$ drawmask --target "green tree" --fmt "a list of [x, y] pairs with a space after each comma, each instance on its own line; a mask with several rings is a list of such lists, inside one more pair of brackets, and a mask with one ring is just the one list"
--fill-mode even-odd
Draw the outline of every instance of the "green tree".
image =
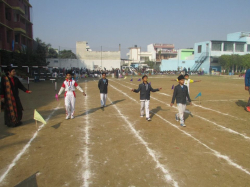
[[76, 59], [77, 58], [75, 54], [70, 50], [62, 50], [61, 52], [60, 50], [59, 57], [59, 58], [66, 59]]

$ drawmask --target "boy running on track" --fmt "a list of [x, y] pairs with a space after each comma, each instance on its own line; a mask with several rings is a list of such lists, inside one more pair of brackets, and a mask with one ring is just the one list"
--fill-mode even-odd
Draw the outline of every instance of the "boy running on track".
[[98, 87], [100, 91], [101, 107], [101, 108], [106, 107], [106, 102], [108, 90], [108, 79], [106, 79], [106, 73], [102, 73], [102, 79], [100, 79], [98, 83]]
[[188, 90], [187, 86], [184, 85], [184, 79], [185, 79], [183, 75], [181, 75], [178, 77], [179, 83], [179, 85], [175, 86], [173, 95], [171, 105], [170, 103], [171, 108], [174, 104], [174, 103], [176, 99], [177, 106], [179, 113], [176, 114], [176, 121], [179, 121], [180, 119], [180, 125], [184, 127], [186, 127], [186, 125], [184, 123], [184, 114], [186, 107], [186, 98], [188, 98], [188, 100], [190, 103], [190, 105], [192, 105], [191, 100], [189, 96]]
[[141, 109], [140, 110], [140, 117], [143, 117], [144, 113], [144, 108], [146, 111], [146, 120], [151, 121], [151, 118], [149, 116], [149, 108], [150, 98], [150, 94], [151, 90], [153, 92], [159, 91], [163, 88], [155, 89], [154, 90], [151, 86], [151, 84], [148, 84], [147, 79], [148, 79], [147, 75], [144, 75], [142, 78], [143, 82], [141, 85], [140, 83], [138, 89], [134, 89], [130, 90], [137, 93], [140, 92]]
[[86, 95], [82, 89], [76, 82], [75, 80], [72, 80], [72, 77], [71, 72], [67, 72], [66, 75], [66, 79], [63, 83], [61, 88], [58, 94], [59, 96], [65, 89], [65, 95], [64, 93], [65, 99], [66, 116], [66, 120], [67, 119], [71, 118], [72, 119], [74, 118], [75, 104], [76, 95], [75, 94], [75, 88], [76, 88], [81, 92], [82, 92], [85, 97]]
[[250, 69], [248, 69], [245, 75], [245, 90], [249, 92], [249, 97], [248, 102], [246, 106], [246, 109], [249, 113], [250, 111]]

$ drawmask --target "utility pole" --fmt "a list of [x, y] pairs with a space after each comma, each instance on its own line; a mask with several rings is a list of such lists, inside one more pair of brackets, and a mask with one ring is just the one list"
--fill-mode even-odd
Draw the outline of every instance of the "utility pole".
[[102, 67], [102, 45], [101, 47], [101, 69]]

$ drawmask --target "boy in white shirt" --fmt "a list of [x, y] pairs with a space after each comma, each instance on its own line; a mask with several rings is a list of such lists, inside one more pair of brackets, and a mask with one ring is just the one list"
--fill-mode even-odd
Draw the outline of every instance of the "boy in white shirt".
[[82, 89], [76, 82], [75, 80], [72, 80], [72, 77], [71, 72], [67, 72], [66, 75], [66, 79], [63, 83], [61, 88], [58, 94], [59, 96], [65, 89], [65, 95], [64, 93], [65, 99], [66, 116], [66, 120], [67, 119], [71, 118], [72, 119], [74, 118], [75, 102], [76, 97], [75, 92], [75, 88], [76, 88], [81, 92], [82, 92], [85, 97], [86, 95]]

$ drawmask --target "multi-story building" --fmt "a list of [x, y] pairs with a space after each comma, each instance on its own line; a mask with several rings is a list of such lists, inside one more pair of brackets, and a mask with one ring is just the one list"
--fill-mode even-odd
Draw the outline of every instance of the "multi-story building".
[[[237, 32], [235, 33], [231, 33], [227, 35], [227, 40], [212, 40], [200, 42], [194, 44], [194, 50], [190, 51], [189, 50], [190, 54], [186, 53], [186, 56], [183, 60], [182, 55], [182, 49], [180, 55], [178, 52], [178, 56], [176, 59], [162, 60], [161, 67], [161, 71], [168, 70], [176, 70], [185, 68], [194, 71], [204, 71], [207, 75], [213, 71], [221, 72], [222, 68], [218, 60], [219, 57], [223, 55], [230, 55], [234, 54], [241, 55], [250, 54], [250, 32]], [[193, 55], [190, 55], [192, 51]]]
[[141, 48], [136, 45], [134, 47], [130, 47], [129, 49], [129, 53], [127, 53], [128, 59], [129, 59], [131, 63], [142, 63], [148, 61], [154, 61], [157, 63], [162, 63], [160, 62], [164, 59], [175, 58], [177, 55], [177, 50], [174, 49], [174, 44], [149, 44], [147, 47], [147, 52], [145, 52], [141, 51]]
[[0, 50], [14, 51], [18, 52], [24, 49], [28, 48], [32, 48], [33, 42], [33, 25], [31, 21], [31, 17], [30, 12], [32, 6], [31, 5], [28, 0], [0, 0]]

